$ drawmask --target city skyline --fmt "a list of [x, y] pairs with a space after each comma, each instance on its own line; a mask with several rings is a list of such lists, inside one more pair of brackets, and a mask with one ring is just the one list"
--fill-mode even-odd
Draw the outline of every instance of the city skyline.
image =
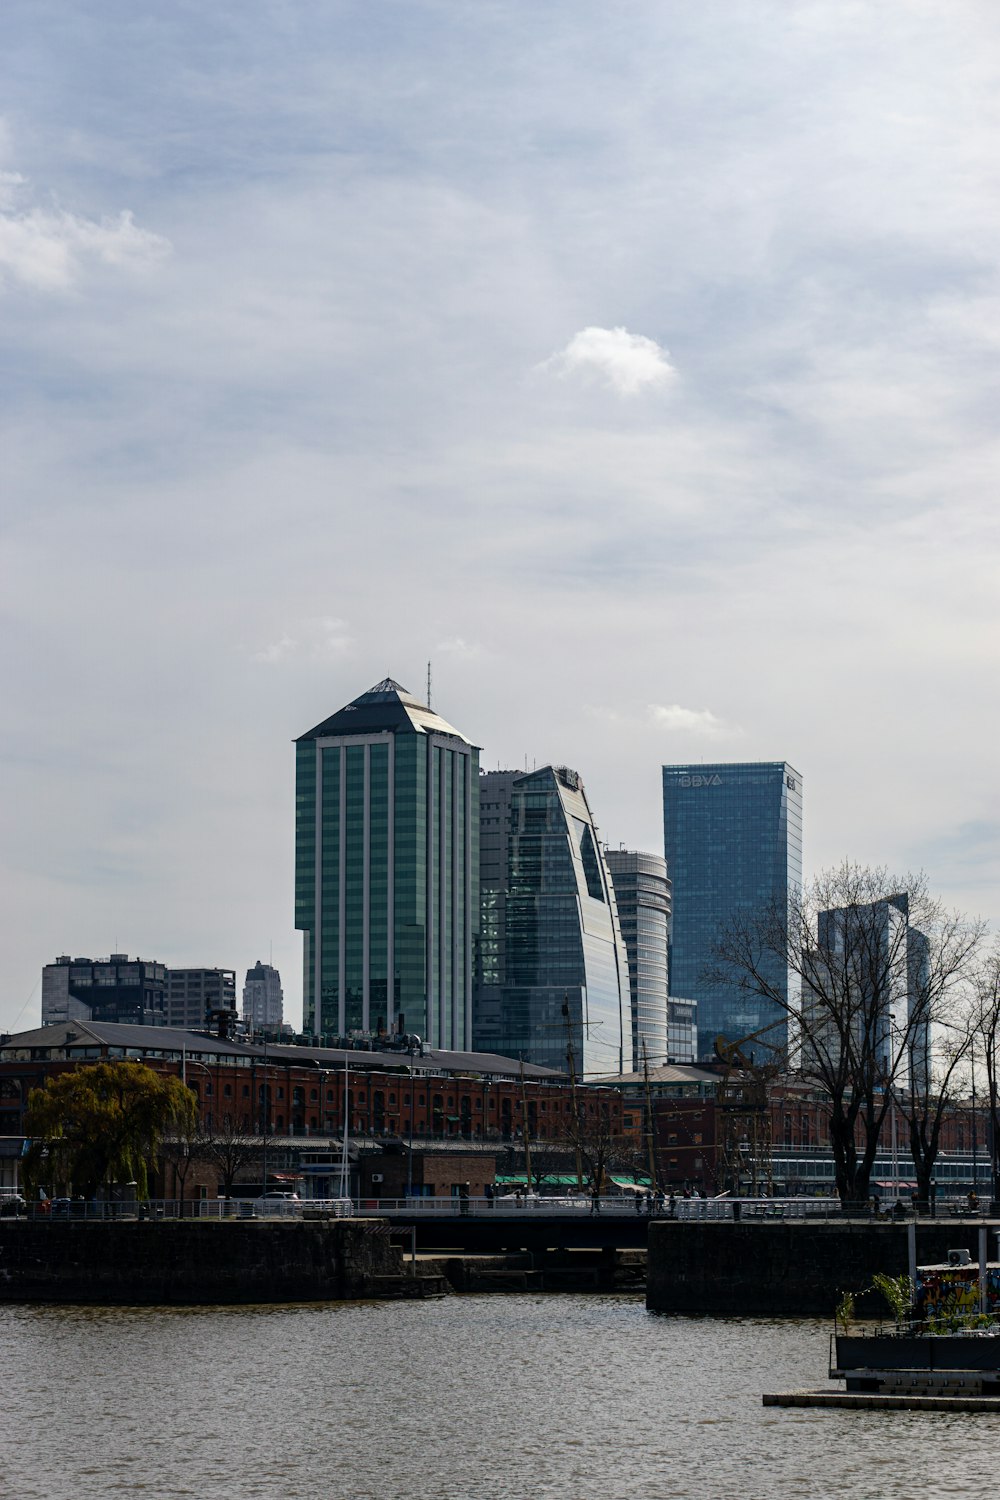
[[0, 881], [8, 949], [0, 1029], [38, 1017], [40, 967], [57, 954], [153, 953], [163, 964], [247, 965], [271, 943], [293, 1022], [300, 1013], [301, 946], [293, 928], [290, 741], [323, 708], [390, 674], [421, 694], [431, 659], [433, 705], [484, 748], [483, 766], [580, 765], [608, 843], [658, 852], [660, 765], [789, 757], [810, 782], [806, 872], [850, 861], [926, 872], [947, 905], [1000, 919], [1000, 796], [990, 757], [998, 736], [996, 586], [1000, 533], [992, 487], [1000, 294], [996, 73], [1000, 17], [964, 0], [940, 7], [643, 6], [626, 16], [589, 0], [573, 7], [340, 5], [189, 7], [42, 6], [11, 0], [0, 67], [0, 308], [5, 326], [0, 563], [3, 578]]

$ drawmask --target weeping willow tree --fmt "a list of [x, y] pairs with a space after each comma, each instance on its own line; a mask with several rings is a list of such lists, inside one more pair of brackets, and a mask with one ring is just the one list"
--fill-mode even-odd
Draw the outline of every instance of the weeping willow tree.
[[93, 1195], [102, 1188], [118, 1183], [136, 1183], [139, 1198], [147, 1199], [150, 1168], [154, 1165], [164, 1133], [194, 1128], [197, 1107], [194, 1094], [179, 1079], [162, 1076], [144, 1064], [125, 1061], [93, 1063], [48, 1079], [43, 1087], [30, 1092], [24, 1127], [32, 1142], [25, 1165], [28, 1183]]

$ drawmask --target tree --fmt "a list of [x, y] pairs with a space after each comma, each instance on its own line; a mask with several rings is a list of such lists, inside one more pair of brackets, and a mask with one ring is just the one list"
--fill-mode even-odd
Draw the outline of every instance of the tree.
[[[183, 1202], [185, 1196], [186, 1182], [192, 1166], [204, 1156], [204, 1142], [196, 1112], [193, 1116], [173, 1120], [164, 1141], [162, 1155], [165, 1164], [169, 1163], [172, 1169], [174, 1196]], [[195, 1105], [197, 1112], [197, 1099]]]
[[228, 1113], [223, 1116], [218, 1129], [201, 1137], [200, 1154], [218, 1169], [222, 1182], [224, 1199], [231, 1199], [235, 1178], [241, 1169], [256, 1159], [259, 1151], [259, 1141], [241, 1129], [237, 1120]]
[[975, 1005], [973, 1023], [974, 1045], [983, 1047], [987, 1078], [987, 1115], [993, 1201], [1000, 1199], [1000, 1061], [1000, 940], [998, 940], [979, 966], [975, 979]]
[[748, 996], [773, 1002], [788, 1018], [789, 1054], [805, 1078], [817, 1083], [828, 1099], [837, 1192], [845, 1205], [866, 1201], [881, 1131], [893, 1097], [929, 1072], [933, 1028], [952, 1023], [972, 976], [985, 925], [947, 911], [930, 895], [924, 875], [895, 880], [884, 870], [845, 864], [820, 876], [786, 904], [772, 903], [759, 912], [737, 916], [720, 941], [714, 979]]
[[974, 1032], [966, 1017], [961, 1020], [956, 1016], [956, 1021], [939, 1040], [934, 1058], [913, 1069], [909, 1089], [894, 1089], [894, 1103], [906, 1121], [910, 1148], [917, 1184], [917, 1199], [926, 1204], [931, 1199], [931, 1185], [939, 1153], [941, 1129], [945, 1119], [952, 1111], [962, 1090], [964, 1079], [962, 1068], [972, 1046]]
[[100, 1189], [118, 1183], [135, 1181], [139, 1198], [147, 1198], [149, 1171], [155, 1163], [163, 1134], [179, 1123], [191, 1129], [197, 1108], [192, 1094], [179, 1079], [165, 1077], [142, 1063], [123, 1060], [90, 1064], [48, 1079], [43, 1087], [31, 1091], [25, 1116], [25, 1132], [32, 1141], [27, 1164], [28, 1179], [37, 1184], [44, 1170], [47, 1182], [93, 1195]]
[[585, 1088], [581, 1093], [577, 1115], [569, 1117], [567, 1132], [568, 1145], [578, 1157], [587, 1186], [594, 1195], [604, 1192], [611, 1167], [622, 1144], [621, 1136], [614, 1134], [610, 1108], [606, 1101], [589, 1099]]

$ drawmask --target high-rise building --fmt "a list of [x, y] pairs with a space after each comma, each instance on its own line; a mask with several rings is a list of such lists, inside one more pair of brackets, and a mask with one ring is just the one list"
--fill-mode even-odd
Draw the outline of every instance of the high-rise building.
[[403, 1029], [436, 1047], [467, 1049], [471, 1043], [474, 942], [478, 927], [475, 883], [478, 864], [479, 750], [450, 724], [391, 679], [386, 679], [298, 739], [296, 747], [296, 927], [304, 932], [304, 1026], [317, 1037], [342, 1037]]
[[618, 1071], [633, 1058], [627, 958], [619, 927], [613, 888], [580, 776], [569, 768], [548, 766], [532, 772], [496, 771], [480, 777], [480, 958], [474, 1018], [475, 1047], [565, 1070], [571, 1042], [577, 1076]]
[[224, 1012], [232, 1012], [235, 1016], [236, 1004], [235, 971], [221, 968], [171, 968], [167, 972], [166, 1010], [167, 1024], [173, 1027], [198, 1029], [206, 1027], [212, 1018]]
[[163, 964], [137, 958], [131, 960], [127, 954], [113, 953], [108, 959], [72, 958], [65, 954], [44, 967], [42, 977], [42, 1025], [48, 1025], [73, 1020], [156, 1025], [164, 1025], [167, 1021], [165, 1002], [167, 971]]
[[909, 894], [901, 891], [878, 901], [819, 911], [817, 918], [817, 947], [804, 968], [806, 978], [802, 997], [803, 1031], [803, 1060], [808, 1071], [817, 1048], [826, 1059], [838, 1059], [845, 1034], [850, 1034], [855, 1057], [870, 1056], [886, 1078], [895, 1074], [904, 1087], [925, 1089], [930, 1066], [930, 1019], [928, 1003], [930, 944], [926, 935], [910, 924]]
[[283, 994], [279, 971], [270, 964], [265, 964], [257, 960], [254, 967], [247, 970], [243, 994], [243, 1020], [252, 1031], [270, 1030], [279, 1031], [283, 1024]]
[[627, 953], [631, 1004], [632, 1038], [632, 1070], [642, 1069], [644, 1060], [657, 1067], [673, 1059], [668, 1037], [668, 952], [671, 886], [665, 861], [660, 855], [607, 847], [604, 854], [612, 878], [621, 932]]
[[[787, 762], [702, 764], [662, 767], [665, 853], [672, 882], [672, 928], [670, 962], [670, 994], [698, 1002], [698, 1057], [711, 1058], [717, 1034], [735, 1042], [763, 1031], [760, 1046], [783, 1046], [787, 1041], [787, 1015], [781, 1004], [741, 990], [734, 983], [717, 975], [717, 945], [734, 919], [751, 919], [802, 890], [802, 777]], [[797, 1004], [796, 976], [775, 958], [768, 977], [779, 995]]]

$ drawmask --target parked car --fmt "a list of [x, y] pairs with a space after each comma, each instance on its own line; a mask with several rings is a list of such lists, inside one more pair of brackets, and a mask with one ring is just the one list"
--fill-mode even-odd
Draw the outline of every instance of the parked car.
[[21, 1194], [16, 1192], [5, 1192], [0, 1198], [0, 1217], [11, 1217], [25, 1214], [27, 1205], [25, 1200]]
[[256, 1216], [293, 1216], [301, 1211], [301, 1201], [297, 1193], [277, 1190], [270, 1190], [253, 1201], [253, 1210]]

